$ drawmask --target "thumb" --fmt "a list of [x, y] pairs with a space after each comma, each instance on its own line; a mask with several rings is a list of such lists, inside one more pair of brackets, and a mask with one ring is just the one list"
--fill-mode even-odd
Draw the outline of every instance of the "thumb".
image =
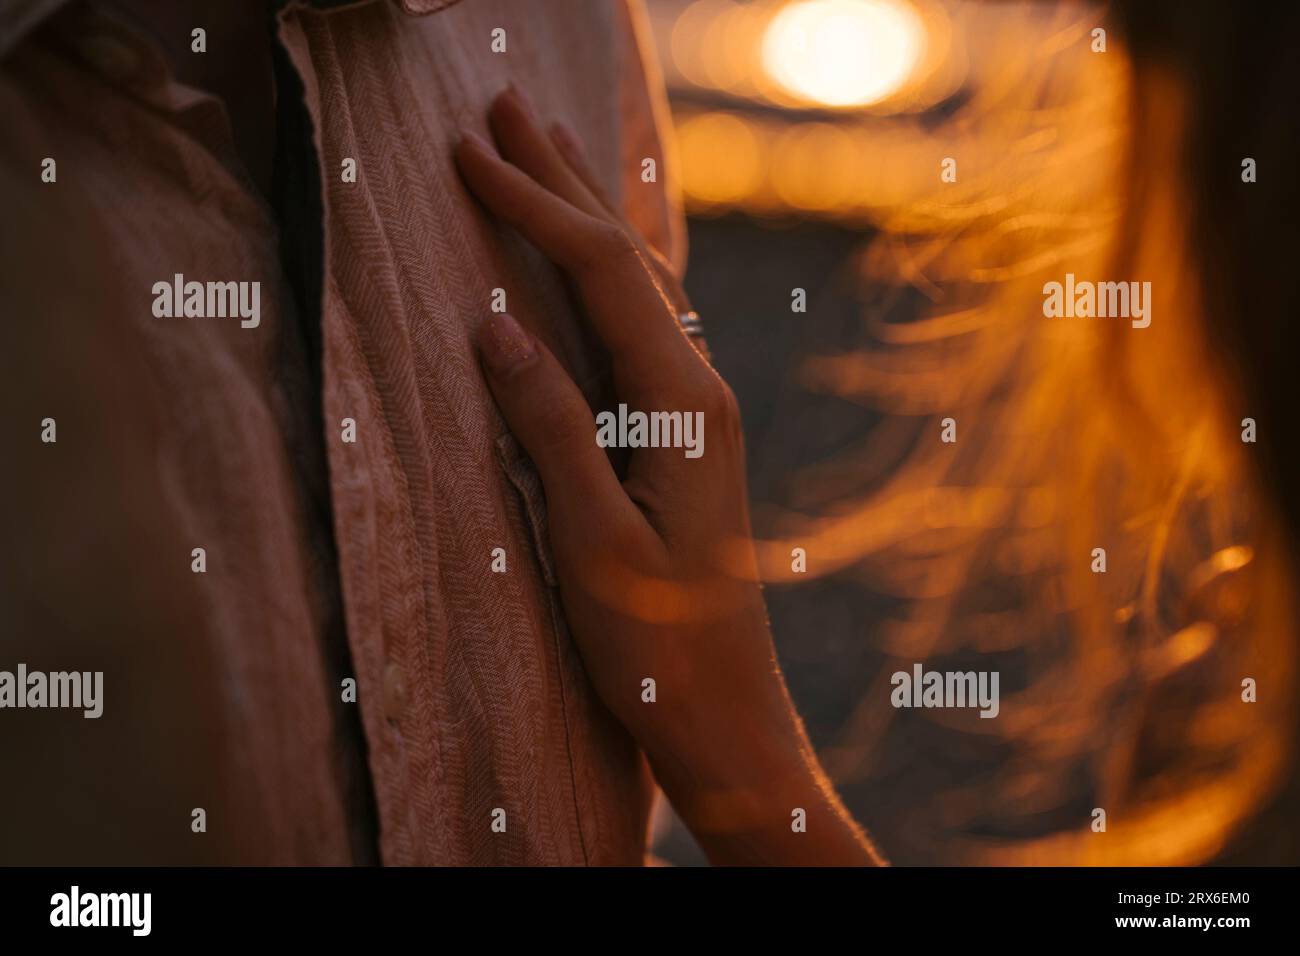
[[553, 526], [598, 515], [611, 516], [617, 509], [632, 507], [603, 450], [597, 445], [594, 418], [584, 396], [551, 352], [508, 314], [494, 312], [480, 327], [478, 339], [488, 382], [505, 420], [540, 472]]

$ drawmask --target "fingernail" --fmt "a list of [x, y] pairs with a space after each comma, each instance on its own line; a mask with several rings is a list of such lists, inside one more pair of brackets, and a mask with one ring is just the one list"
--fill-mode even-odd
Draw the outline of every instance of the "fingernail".
[[508, 83], [507, 89], [515, 98], [525, 113], [532, 117], [536, 117], [536, 111], [530, 98], [525, 90], [519, 86], [513, 80]]
[[483, 324], [479, 336], [480, 348], [491, 371], [499, 375], [511, 372], [529, 363], [537, 355], [533, 340], [508, 313], [492, 313]]

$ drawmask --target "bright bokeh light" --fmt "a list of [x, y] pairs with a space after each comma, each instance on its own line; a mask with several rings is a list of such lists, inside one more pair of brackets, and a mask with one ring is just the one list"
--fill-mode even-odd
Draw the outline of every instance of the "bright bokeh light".
[[803, 0], [781, 10], [771, 21], [763, 37], [762, 57], [764, 69], [785, 91], [802, 100], [837, 108], [869, 105], [883, 100], [904, 85], [922, 57], [926, 30], [914, 8], [904, 0]]
[[685, 175], [685, 185], [690, 199], [705, 204], [729, 203], [738, 202], [751, 195], [760, 187], [763, 175], [760, 146], [755, 134], [743, 119], [724, 113], [706, 113], [682, 122], [677, 128], [678, 146]]

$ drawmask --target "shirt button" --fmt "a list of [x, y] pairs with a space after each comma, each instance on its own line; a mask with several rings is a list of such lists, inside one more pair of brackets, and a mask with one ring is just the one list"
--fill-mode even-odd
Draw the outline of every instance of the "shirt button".
[[400, 666], [394, 662], [389, 662], [384, 671], [383, 693], [385, 716], [392, 721], [397, 721], [403, 715], [406, 698], [406, 690], [404, 674]]

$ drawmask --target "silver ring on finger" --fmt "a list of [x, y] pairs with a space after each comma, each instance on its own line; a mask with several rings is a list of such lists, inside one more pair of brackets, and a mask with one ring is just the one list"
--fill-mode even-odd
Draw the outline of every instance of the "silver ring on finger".
[[693, 310], [687, 312], [679, 313], [677, 318], [680, 325], [687, 336], [700, 339], [704, 339], [704, 331], [701, 319], [697, 312]]

